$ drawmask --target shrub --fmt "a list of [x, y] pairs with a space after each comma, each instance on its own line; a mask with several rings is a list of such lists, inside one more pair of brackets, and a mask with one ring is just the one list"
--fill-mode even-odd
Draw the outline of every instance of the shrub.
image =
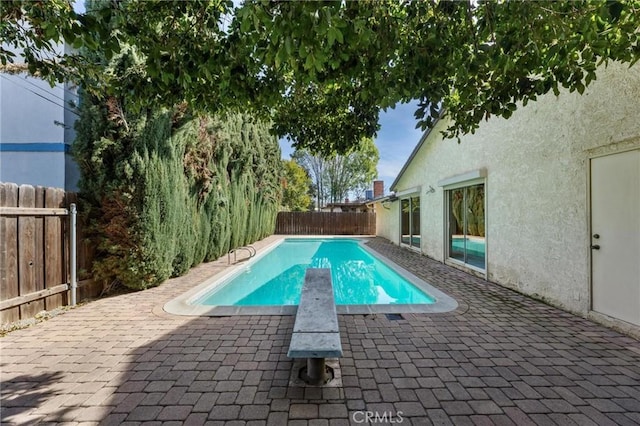
[[159, 284], [169, 277], [183, 274], [198, 263], [218, 258], [230, 249], [261, 239], [273, 232], [280, 198], [279, 186], [281, 170], [280, 153], [276, 138], [270, 135], [269, 126], [245, 114], [233, 114], [223, 119], [203, 116], [191, 117], [181, 105], [173, 111], [155, 111], [135, 120], [119, 117], [115, 123], [108, 107], [103, 107], [94, 99], [84, 102], [74, 152], [81, 169], [81, 195], [91, 220], [93, 238], [98, 240], [99, 253], [94, 268], [94, 277], [118, 282], [129, 288], [142, 289]]

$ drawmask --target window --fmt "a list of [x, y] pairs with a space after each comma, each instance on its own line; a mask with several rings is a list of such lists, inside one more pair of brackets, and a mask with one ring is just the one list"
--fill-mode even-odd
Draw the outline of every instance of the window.
[[401, 244], [403, 244], [420, 249], [421, 245], [420, 222], [420, 196], [415, 196], [413, 197], [401, 199], [401, 234], [400, 238]]
[[447, 190], [448, 204], [448, 250], [449, 258], [482, 270], [486, 269], [485, 213], [485, 202], [484, 183], [479, 183]]

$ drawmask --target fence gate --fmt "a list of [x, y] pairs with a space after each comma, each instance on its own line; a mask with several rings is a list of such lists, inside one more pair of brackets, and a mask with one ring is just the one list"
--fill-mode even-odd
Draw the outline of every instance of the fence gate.
[[75, 285], [74, 244], [68, 242], [75, 241], [75, 231], [70, 225], [71, 210], [75, 210], [75, 205], [69, 210], [63, 207], [69, 200], [65, 199], [65, 191], [59, 189], [0, 183], [0, 324], [34, 317], [39, 311], [51, 309], [75, 302], [72, 295], [67, 291]]

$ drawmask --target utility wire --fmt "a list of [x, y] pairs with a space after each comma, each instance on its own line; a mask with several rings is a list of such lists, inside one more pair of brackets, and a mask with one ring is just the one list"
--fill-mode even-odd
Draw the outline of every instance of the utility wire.
[[[40, 90], [44, 91], [61, 100], [66, 102], [65, 99], [59, 96], [47, 91], [47, 89], [34, 83], [28, 78], [24, 77], [26, 78], [19, 79], [39, 89]], [[61, 88], [62, 90], [70, 95], [78, 97], [78, 94], [62, 86]], [[16, 78], [16, 74], [11, 77]]]
[[26, 79], [17, 79], [13, 76], [4, 76], [5, 78], [6, 79], [18, 84], [18, 81], [21, 81], [35, 87], [41, 91], [45, 92], [45, 94], [58, 99], [64, 102], [66, 102], [64, 98], [59, 96], [52, 92], [48, 91], [44, 88], [32, 82], [25, 78]]
[[8, 78], [4, 75], [0, 74], [0, 78], [1, 77], [8, 81], [41, 98], [55, 105], [64, 109], [64, 110], [69, 112], [79, 117], [79, 116], [78, 112], [66, 107], [65, 104], [61, 105], [57, 102], [46, 97], [42, 95], [19, 83], [18, 82]]

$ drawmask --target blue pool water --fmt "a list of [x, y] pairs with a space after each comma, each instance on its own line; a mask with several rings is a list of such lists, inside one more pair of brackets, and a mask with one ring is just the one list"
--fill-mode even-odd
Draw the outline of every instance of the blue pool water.
[[288, 239], [251, 265], [248, 265], [244, 271], [196, 300], [193, 304], [225, 306], [246, 306], [297, 305], [304, 280], [306, 268], [331, 268], [336, 305], [388, 304], [432, 304], [436, 300], [423, 292], [381, 261], [362, 248], [357, 240], [349, 239]]

